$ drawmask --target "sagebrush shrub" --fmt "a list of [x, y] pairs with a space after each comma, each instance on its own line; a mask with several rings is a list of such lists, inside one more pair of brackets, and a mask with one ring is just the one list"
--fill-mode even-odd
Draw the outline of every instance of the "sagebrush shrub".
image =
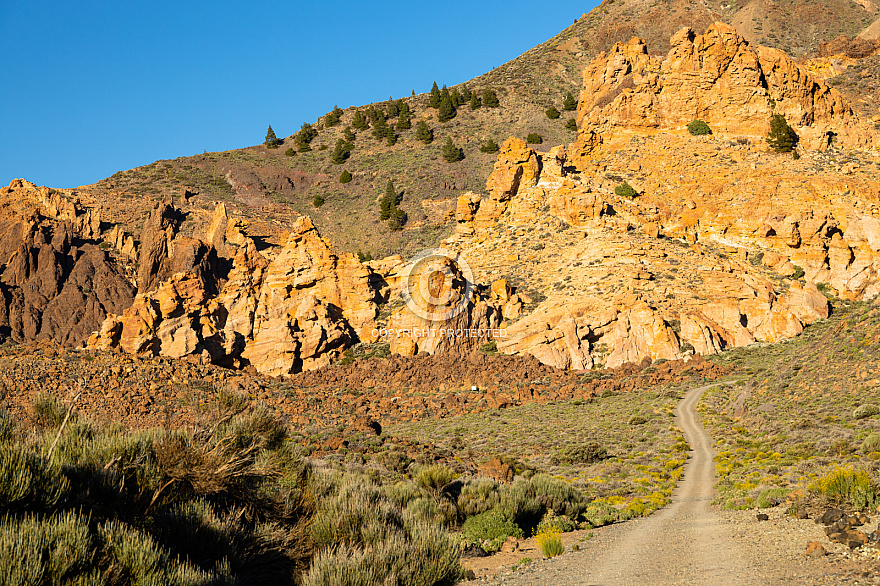
[[468, 544], [479, 544], [487, 551], [498, 551], [506, 539], [511, 536], [522, 538], [524, 534], [522, 529], [512, 520], [499, 510], [494, 509], [468, 518], [462, 526], [462, 540]]
[[861, 448], [864, 453], [880, 452], [880, 433], [875, 432], [870, 434], [869, 434], [862, 444]]
[[863, 404], [854, 410], [853, 415], [854, 419], [858, 420], [874, 416], [875, 415], [880, 414], [880, 409], [877, 405], [869, 404]]
[[695, 119], [687, 125], [687, 129], [691, 135], [696, 136], [700, 136], [711, 135], [712, 131], [708, 124], [702, 120], [697, 120]]

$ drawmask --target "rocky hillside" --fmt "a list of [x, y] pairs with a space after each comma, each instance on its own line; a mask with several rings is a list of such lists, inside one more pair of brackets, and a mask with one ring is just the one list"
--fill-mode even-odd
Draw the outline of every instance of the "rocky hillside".
[[[308, 218], [298, 218], [281, 247], [260, 248], [218, 209], [205, 240], [233, 262], [217, 293], [199, 274], [179, 273], [156, 289], [145, 288], [129, 311], [107, 320], [91, 345], [178, 357], [196, 353], [213, 362], [254, 366], [260, 373], [278, 375], [325, 366], [352, 344], [387, 342], [394, 353], [466, 353], [485, 346], [508, 354], [530, 354], [558, 368], [582, 369], [716, 352], [756, 341], [774, 342], [800, 334], [804, 326], [829, 315], [825, 292], [847, 298], [874, 297], [880, 289], [877, 159], [874, 129], [856, 117], [842, 96], [777, 50], [751, 47], [732, 27], [716, 22], [701, 36], [686, 29], [676, 34], [666, 57], [653, 57], [642, 39], [617, 45], [585, 69], [577, 142], [541, 154], [514, 137], [506, 142], [487, 181], [488, 198], [466, 192], [456, 201], [457, 234], [444, 242], [450, 250], [415, 271], [398, 256], [363, 264], [349, 254], [335, 255]], [[801, 138], [800, 157], [774, 152], [764, 141], [772, 112], [786, 113]], [[709, 136], [690, 136], [685, 122], [705, 113], [717, 132]], [[410, 295], [406, 306], [397, 301], [403, 290]]]
[[[338, 125], [328, 125], [326, 116], [311, 122], [317, 132], [308, 151], [285, 156], [288, 148], [298, 149], [291, 134], [278, 149], [266, 149], [263, 145], [161, 161], [119, 173], [92, 186], [80, 189], [79, 197], [112, 210], [111, 220], [136, 235], [153, 205], [171, 194], [185, 214], [182, 232], [196, 234], [209, 220], [217, 202], [225, 203], [231, 215], [252, 220], [251, 234], [281, 245], [280, 234], [296, 215], [308, 214], [321, 232], [331, 240], [336, 252], [369, 252], [375, 257], [392, 253], [411, 254], [449, 234], [457, 196], [466, 190], [481, 191], [496, 157], [479, 149], [489, 139], [500, 144], [511, 135], [524, 139], [532, 132], [544, 139], [538, 150], [573, 141], [575, 133], [566, 126], [574, 114], [562, 107], [567, 92], [579, 93], [582, 70], [600, 53], [635, 36], [643, 39], [653, 55], [666, 55], [672, 35], [687, 25], [699, 32], [717, 20], [729, 23], [750, 43], [781, 49], [796, 58], [812, 55], [840, 35], [855, 37], [879, 17], [875, 3], [832, 0], [787, 3], [674, 0], [653, 3], [642, 0], [610, 0], [577, 19], [557, 36], [483, 75], [455, 87], [458, 91], [495, 89], [501, 102], [498, 108], [460, 106], [454, 119], [441, 124], [436, 109], [428, 107], [428, 94], [402, 97], [412, 112], [410, 129], [401, 128], [390, 103], [373, 104], [386, 112], [397, 137], [394, 145], [373, 137], [374, 125], [356, 134], [349, 157], [339, 166], [329, 161], [336, 144], [355, 117], [355, 108], [345, 108]], [[401, 207], [409, 216], [404, 231], [394, 233], [379, 218], [378, 200], [391, 178], [402, 195]], [[463, 152], [463, 160], [449, 164], [441, 157], [441, 147], [449, 137]], [[433, 130], [434, 140], [428, 145], [416, 138], [417, 123], [422, 119]], [[278, 120], [274, 128], [298, 129], [303, 120]], [[559, 118], [550, 120], [544, 112], [552, 105], [562, 112]], [[351, 183], [338, 182], [343, 169], [353, 176]], [[841, 47], [832, 44], [823, 48], [830, 56]], [[263, 139], [263, 128], [254, 130], [254, 142]], [[325, 201], [319, 209], [314, 204], [316, 195]], [[436, 80], [451, 86], [458, 80]], [[848, 96], [854, 104], [862, 95]]]
[[[352, 253], [340, 253], [318, 232], [322, 217], [269, 215], [260, 220], [239, 217], [232, 211], [261, 201], [255, 183], [231, 182], [251, 199], [221, 203], [208, 213], [206, 199], [193, 187], [174, 203], [157, 201], [145, 221], [138, 215], [145, 201], [129, 197], [99, 211], [100, 191], [93, 188], [58, 193], [17, 181], [4, 190], [15, 218], [15, 198], [30, 201], [46, 226], [40, 239], [26, 241], [36, 259], [49, 247], [66, 255], [59, 225], [96, 245], [111, 274], [128, 276], [119, 286], [80, 286], [82, 298], [112, 294], [80, 325], [13, 328], [13, 340], [51, 336], [76, 345], [93, 328], [90, 346], [177, 358], [196, 355], [205, 361], [279, 376], [327, 366], [354, 345], [385, 344], [397, 354], [487, 351], [533, 355], [546, 364], [573, 370], [714, 353], [733, 346], [788, 338], [829, 313], [825, 293], [851, 299], [873, 297], [880, 289], [875, 133], [835, 89], [776, 49], [753, 46], [731, 26], [718, 22], [700, 36], [688, 28], [673, 34], [664, 57], [640, 38], [619, 43], [590, 62], [584, 71], [576, 114], [579, 128], [575, 142], [542, 152], [515, 137], [505, 142], [481, 193], [467, 192], [436, 207], [455, 220], [455, 234], [444, 241], [449, 251], [414, 270], [399, 255], [363, 264]], [[797, 157], [772, 151], [764, 141], [772, 113], [784, 113], [801, 139]], [[693, 137], [684, 126], [698, 116], [710, 124], [714, 135]], [[502, 108], [479, 108], [468, 115], [486, 120], [505, 115], [503, 105], [515, 92], [502, 95]], [[29, 315], [46, 311], [54, 290], [31, 296]], [[279, 149], [254, 147], [262, 156], [298, 161], [321, 150], [287, 156]], [[10, 296], [5, 307], [11, 316], [18, 315], [20, 303]], [[410, 247], [430, 244], [404, 229]], [[6, 272], [19, 265], [12, 255]], [[415, 304], [399, 300], [403, 290]]]

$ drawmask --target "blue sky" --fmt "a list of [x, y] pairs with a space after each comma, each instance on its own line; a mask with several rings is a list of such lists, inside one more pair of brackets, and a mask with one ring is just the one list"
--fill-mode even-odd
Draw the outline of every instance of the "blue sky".
[[560, 0], [549, 4], [522, 0], [430, 3], [294, 2], [193, 2], [0, 0], [0, 186], [17, 177], [53, 187], [71, 187], [92, 183], [119, 171], [162, 159], [236, 148], [261, 142], [270, 123], [279, 137], [289, 135], [338, 104], [342, 108], [430, 90], [432, 81], [452, 85], [486, 72], [557, 34], [597, 3]]

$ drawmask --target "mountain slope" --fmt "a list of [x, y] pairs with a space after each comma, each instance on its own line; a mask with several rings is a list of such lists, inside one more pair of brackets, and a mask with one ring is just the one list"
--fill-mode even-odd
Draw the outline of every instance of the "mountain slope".
[[[538, 148], [571, 142], [575, 133], [565, 127], [574, 113], [563, 111], [562, 101], [568, 91], [578, 97], [582, 71], [598, 53], [634, 36], [643, 38], [654, 55], [667, 53], [670, 36], [686, 25], [701, 33], [715, 19], [731, 23], [748, 40], [784, 50], [797, 58], [815, 51], [821, 43], [842, 34], [854, 36], [877, 19], [877, 7], [869, 0], [860, 4], [842, 0], [778, 3], [756, 0], [744, 4], [716, 1], [672, 0], [665, 2], [638, 0], [610, 0], [583, 16], [553, 38], [485, 74], [455, 87], [476, 90], [494, 88], [500, 99], [500, 107], [471, 110], [467, 104], [458, 108], [458, 116], [443, 124], [437, 120], [437, 110], [428, 107], [428, 93], [402, 98], [413, 112], [411, 129], [397, 129], [398, 141], [393, 147], [371, 136], [371, 129], [358, 132], [349, 158], [340, 166], [329, 162], [333, 148], [354, 115], [354, 108], [345, 109], [338, 126], [325, 126], [326, 116], [313, 123], [318, 135], [311, 143], [312, 151], [285, 157], [285, 150], [296, 147], [292, 135], [277, 149], [266, 149], [263, 145], [162, 161], [120, 173], [79, 191], [80, 196], [95, 205], [103, 203], [114, 220], [135, 234], [155, 201], [174, 194], [187, 216], [182, 229], [191, 234], [207, 223], [216, 202], [225, 202], [231, 214], [251, 219], [250, 233], [279, 244], [280, 234], [296, 215], [308, 214], [339, 251], [364, 251], [379, 256], [395, 252], [409, 254], [437, 241], [450, 231], [456, 196], [467, 190], [481, 192], [496, 157], [478, 149], [489, 138], [499, 144], [509, 136], [541, 135], [544, 143]], [[402, 193], [401, 207], [409, 217], [404, 231], [394, 233], [379, 218], [378, 198], [383, 195], [389, 178]], [[441, 157], [441, 147], [448, 137], [463, 151], [463, 160], [449, 164]], [[424, 119], [434, 132], [434, 142], [426, 145], [415, 138], [417, 121]], [[557, 120], [549, 119], [544, 112], [551, 104], [563, 113]], [[354, 176], [352, 182], [342, 185], [338, 179], [344, 168]], [[325, 200], [321, 208], [313, 206], [317, 195]], [[375, 105], [387, 109], [389, 102]]]

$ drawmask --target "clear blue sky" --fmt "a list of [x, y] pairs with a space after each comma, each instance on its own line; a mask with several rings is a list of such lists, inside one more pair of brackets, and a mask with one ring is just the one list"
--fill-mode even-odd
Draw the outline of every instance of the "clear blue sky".
[[431, 82], [452, 85], [477, 76], [552, 37], [597, 4], [596, 0], [543, 3], [523, 0], [415, 3], [313, 2], [193, 2], [0, 0], [0, 186], [18, 177], [53, 187], [71, 187], [92, 183], [120, 171], [162, 159], [243, 147], [261, 142], [270, 123], [278, 136], [289, 135], [338, 104], [342, 108], [430, 90]]

